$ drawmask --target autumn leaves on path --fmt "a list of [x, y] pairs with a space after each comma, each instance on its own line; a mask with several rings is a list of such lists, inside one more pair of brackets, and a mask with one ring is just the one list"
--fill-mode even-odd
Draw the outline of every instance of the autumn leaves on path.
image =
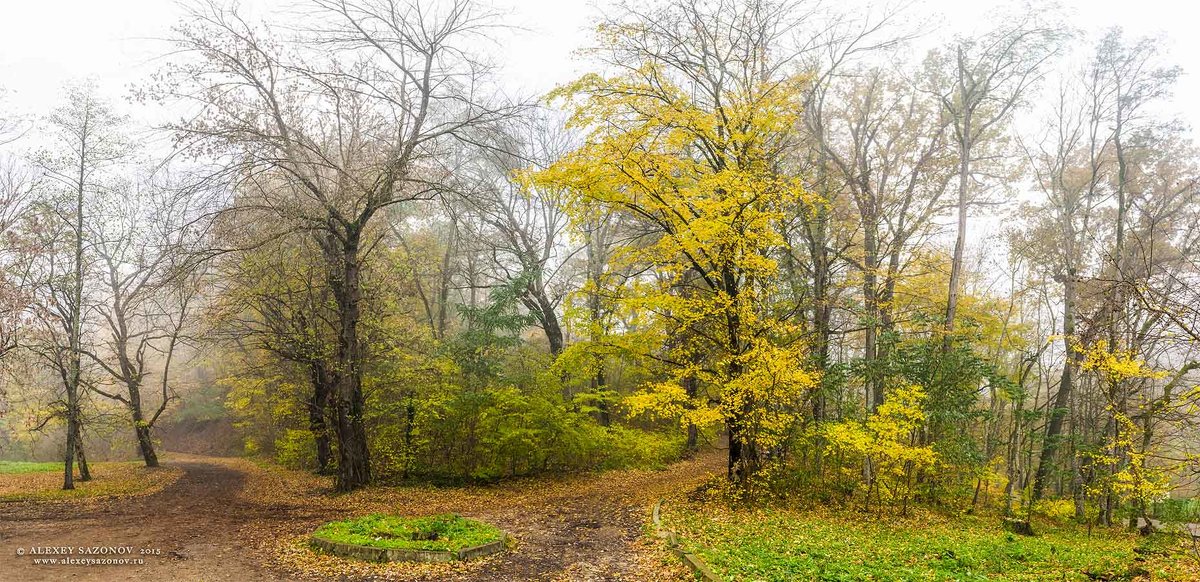
[[[168, 463], [184, 469], [180, 479], [154, 495], [79, 503], [7, 504], [0, 507], [0, 569], [22, 580], [57, 580], [66, 577], [81, 580], [344, 580], [635, 580], [683, 578], [682, 570], [642, 534], [647, 510], [656, 498], [694, 487], [722, 467], [719, 455], [709, 454], [656, 471], [617, 471], [555, 479], [529, 479], [482, 487], [375, 487], [345, 495], [331, 495], [328, 478], [256, 465], [245, 460], [179, 456]], [[489, 521], [513, 535], [517, 543], [509, 552], [475, 562], [449, 565], [401, 564], [371, 564], [316, 554], [305, 545], [305, 535], [325, 521], [374, 512], [412, 515], [451, 512]], [[28, 548], [130, 546], [144, 565], [35, 565]], [[26, 556], [16, 556], [17, 548], [26, 549]]]
[[343, 496], [325, 496], [319, 488], [329, 486], [323, 480], [306, 475], [303, 484], [294, 480], [295, 473], [259, 472], [247, 493], [277, 499], [286, 498], [309, 507], [321, 507], [325, 519], [343, 515], [379, 512], [411, 515], [452, 512], [491, 522], [515, 537], [516, 546], [508, 552], [480, 561], [454, 565], [368, 564], [313, 554], [305, 545], [302, 535], [319, 525], [320, 519], [303, 524], [276, 522], [280, 528], [266, 536], [280, 541], [275, 568], [320, 579], [346, 575], [349, 579], [370, 578], [409, 580], [657, 580], [684, 579], [684, 571], [671, 557], [643, 535], [643, 525], [656, 498], [693, 488], [723, 468], [723, 456], [712, 453], [656, 471], [625, 470], [555, 479], [525, 479], [487, 487], [440, 488], [426, 487], [372, 488]]
[[[241, 500], [238, 495], [248, 475], [230, 461], [191, 459], [168, 463], [183, 470], [176, 481], [159, 492], [145, 496], [129, 496], [66, 502], [40, 503], [13, 503], [0, 506], [0, 568], [15, 580], [32, 581], [72, 579], [105, 581], [150, 579], [223, 581], [284, 579], [267, 573], [261, 562], [233, 533], [241, 524], [270, 515], [267, 509]], [[67, 557], [82, 561], [114, 558], [118, 563], [63, 563]], [[68, 548], [67, 555], [47, 548]], [[45, 563], [45, 559], [60, 559], [59, 563]], [[106, 552], [92, 548], [119, 548]]]

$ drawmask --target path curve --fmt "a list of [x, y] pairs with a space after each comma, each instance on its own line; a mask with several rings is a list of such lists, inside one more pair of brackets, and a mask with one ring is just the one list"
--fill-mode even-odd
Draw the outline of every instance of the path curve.
[[[0, 579], [36, 582], [69, 579], [107, 581], [168, 580], [172, 582], [328, 579], [288, 568], [279, 558], [280, 540], [298, 538], [325, 521], [376, 511], [419, 514], [452, 511], [492, 522], [518, 539], [517, 549], [487, 560], [481, 567], [451, 574], [451, 580], [645, 580], [645, 560], [638, 545], [647, 509], [655, 497], [692, 486], [721, 467], [719, 455], [705, 455], [661, 471], [610, 472], [548, 481], [529, 480], [514, 485], [446, 490], [450, 493], [438, 496], [437, 490], [381, 488], [354, 496], [328, 496], [328, 488], [312, 488], [313, 478], [303, 481], [294, 473], [274, 475], [245, 461], [188, 456], [169, 464], [183, 470], [179, 479], [154, 495], [89, 502], [13, 503], [0, 505]], [[36, 565], [29, 548], [94, 546], [134, 547], [134, 556], [144, 558], [144, 565]], [[249, 485], [258, 486], [264, 475], [283, 483], [280, 495], [242, 494]], [[401, 580], [429, 580], [418, 572]], [[25, 549], [25, 556], [16, 555], [17, 548]], [[152, 554], [136, 556], [144, 548]]]
[[[237, 537], [229, 535], [242, 522], [263, 517], [263, 508], [240, 501], [237, 496], [247, 475], [231, 467], [204, 461], [171, 463], [183, 471], [179, 479], [153, 495], [84, 502], [11, 503], [0, 507], [0, 551], [6, 555], [0, 562], [7, 579], [30, 581], [73, 579], [104, 581], [157, 579], [166, 580], [281, 580], [260, 565]], [[35, 564], [30, 552], [34, 548], [67, 547], [76, 549], [70, 557], [85, 557], [76, 550], [81, 547], [133, 547], [133, 557], [144, 559], [144, 564], [53, 565]], [[16, 556], [18, 548], [25, 550], [25, 556]]]

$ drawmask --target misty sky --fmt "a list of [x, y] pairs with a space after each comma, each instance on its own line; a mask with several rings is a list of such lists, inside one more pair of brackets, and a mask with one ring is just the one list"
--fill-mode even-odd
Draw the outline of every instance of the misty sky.
[[[40, 116], [56, 103], [63, 83], [92, 76], [110, 98], [123, 98], [129, 85], [145, 78], [157, 65], [167, 46], [160, 41], [182, 12], [174, 0], [0, 0], [0, 87], [8, 93], [1, 102], [9, 112]], [[544, 91], [577, 75], [583, 67], [570, 53], [588, 41], [590, 20], [604, 1], [580, 0], [493, 0], [492, 5], [509, 14], [507, 22], [518, 27], [495, 50], [495, 58], [505, 66], [506, 85], [525, 94]], [[1189, 2], [1165, 0], [1067, 0], [1063, 3], [1078, 28], [1094, 31], [1120, 23], [1130, 35], [1163, 34], [1171, 56], [1187, 73], [1178, 85], [1172, 109], [1193, 127], [1200, 127], [1200, 33], [1196, 29], [1198, 9]], [[931, 36], [945, 38], [950, 32], [978, 30], [988, 27], [982, 16], [999, 1], [928, 0], [915, 3], [909, 11], [917, 22], [939, 22]], [[293, 3], [287, 0], [241, 0], [242, 8], [262, 18]], [[847, 2], [826, 2], [832, 6], [846, 6]], [[861, 0], [849, 0], [855, 4], [869, 4]]]

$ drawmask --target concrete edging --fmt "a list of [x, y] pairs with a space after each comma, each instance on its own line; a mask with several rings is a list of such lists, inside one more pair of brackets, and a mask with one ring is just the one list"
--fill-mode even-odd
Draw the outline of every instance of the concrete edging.
[[652, 508], [652, 520], [658, 536], [666, 541], [669, 547], [693, 572], [699, 578], [707, 582], [723, 582], [721, 578], [714, 572], [701, 556], [684, 550], [675, 532], [664, 527], [661, 521], [661, 507], [664, 501], [661, 497]]
[[499, 553], [505, 549], [505, 543], [508, 537], [506, 533], [502, 533], [501, 538], [485, 544], [461, 549], [454, 552], [446, 550], [421, 550], [394, 548], [382, 548], [337, 542], [316, 536], [310, 536], [310, 544], [317, 548], [336, 555], [374, 562], [402, 562], [445, 563], [455, 561], [463, 561]]

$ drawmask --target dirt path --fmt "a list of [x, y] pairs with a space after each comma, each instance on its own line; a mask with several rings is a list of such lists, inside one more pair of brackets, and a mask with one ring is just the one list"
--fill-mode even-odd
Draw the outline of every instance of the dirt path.
[[[241, 460], [190, 457], [171, 463], [184, 471], [178, 480], [155, 495], [87, 503], [25, 503], [0, 505], [0, 579], [25, 581], [74, 580], [266, 581], [302, 579], [366, 580], [379, 578], [417, 580], [641, 580], [672, 575], [639, 541], [647, 507], [655, 498], [695, 484], [720, 467], [719, 456], [712, 454], [659, 471], [622, 471], [554, 480], [526, 480], [494, 487], [432, 489], [420, 487], [375, 488], [345, 496], [329, 496], [327, 481], [301, 473], [264, 470]], [[476, 564], [450, 570], [394, 567], [384, 572], [337, 567], [344, 561], [312, 555], [302, 546], [302, 536], [324, 521], [378, 511], [417, 515], [449, 511], [488, 520], [517, 538], [517, 548]], [[144, 565], [99, 564], [79, 565], [34, 563], [37, 559], [139, 557]], [[132, 555], [79, 554], [79, 547], [132, 547]], [[33, 548], [74, 547], [72, 555], [29, 555]]]
[[[74, 579], [83, 580], [278, 580], [247, 552], [242, 541], [227, 534], [244, 521], [271, 517], [263, 508], [241, 502], [236, 495], [247, 476], [241, 471], [216, 463], [193, 461], [175, 464], [185, 472], [176, 482], [155, 495], [89, 503], [5, 504], [0, 509], [0, 567], [4, 573], [0, 578], [27, 581]], [[144, 559], [145, 564], [34, 564], [36, 558], [130, 558]], [[132, 554], [106, 555], [80, 553], [78, 548], [107, 547], [132, 547]], [[32, 556], [33, 548], [74, 547], [73, 554]], [[25, 555], [17, 556], [18, 549], [25, 549]]]

